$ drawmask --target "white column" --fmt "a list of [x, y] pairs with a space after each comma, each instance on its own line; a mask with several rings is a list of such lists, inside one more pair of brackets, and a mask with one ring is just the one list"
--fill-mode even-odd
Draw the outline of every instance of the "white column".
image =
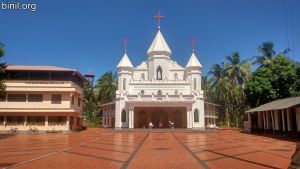
[[286, 109], [287, 123], [287, 130], [290, 131], [291, 131], [291, 121], [290, 116], [291, 112], [290, 114], [290, 109]]
[[134, 128], [134, 114], [132, 109], [130, 109], [129, 112], [129, 128]]
[[27, 116], [25, 116], [24, 119], [24, 127], [28, 126], [27, 125]]
[[6, 126], [6, 116], [4, 116], [4, 124], [3, 124], [5, 128]]
[[275, 130], [274, 119], [274, 114], [273, 113], [274, 111], [272, 109], [271, 114], [271, 118], [272, 126], [272, 130]]
[[189, 109], [187, 109], [187, 128], [191, 128], [191, 116], [190, 118], [191, 114], [190, 112], [192, 111]]
[[[69, 131], [70, 129], [70, 124], [69, 126], [70, 122], [70, 116], [67, 116], [66, 127]], [[74, 120], [74, 119], [73, 118], [73, 120]]]
[[279, 121], [278, 117], [279, 115], [278, 110], [275, 110], [274, 113], [274, 118], [275, 126], [275, 130], [279, 130]]
[[282, 116], [282, 125], [283, 129], [282, 127], [283, 131], [287, 130], [285, 128], [285, 119], [284, 110], [282, 108], [281, 112]]
[[269, 119], [269, 111], [264, 112], [266, 113], [266, 119], [267, 129], [271, 129], [268, 127], [270, 126], [269, 122], [270, 124]]
[[187, 128], [190, 128], [190, 125], [189, 120], [190, 122], [189, 117], [189, 110], [188, 108], [186, 113], [187, 121]]
[[[190, 112], [191, 126], [191, 128], [193, 128], [194, 120], [194, 116], [192, 110]], [[199, 123], [200, 121], [200, 111], [197, 112], [199, 113], [198, 115]]]
[[131, 116], [132, 118], [131, 113], [132, 115], [131, 109], [129, 109], [128, 118], [129, 121], [128, 122], [129, 128], [132, 128], [132, 121]]
[[257, 112], [258, 120], [258, 128], [261, 129], [262, 128], [261, 121], [261, 112]]
[[134, 109], [132, 109], [132, 128], [134, 128]]
[[45, 126], [47, 129], [48, 125], [48, 116], [45, 116]]
[[264, 131], [266, 128], [266, 116], [264, 111], [262, 111], [263, 117]]

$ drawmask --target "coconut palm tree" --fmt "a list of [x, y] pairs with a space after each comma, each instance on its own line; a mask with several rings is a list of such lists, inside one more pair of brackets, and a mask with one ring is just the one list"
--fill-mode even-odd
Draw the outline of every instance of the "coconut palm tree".
[[[5, 71], [6, 65], [5, 63], [0, 63], [0, 96], [3, 96], [5, 93], [5, 89], [4, 80], [6, 79], [6, 75]], [[4, 44], [3, 45], [0, 41], [0, 59], [2, 59], [4, 57], [5, 53]]]
[[274, 44], [271, 42], [266, 42], [264, 43], [258, 47], [257, 51], [260, 53], [260, 56], [255, 56], [251, 59], [253, 59], [253, 64], [258, 64], [259, 66], [260, 67], [267, 66], [271, 64], [272, 64], [272, 60], [276, 53], [275, 54], [274, 48], [273, 50]]
[[96, 89], [98, 99], [98, 103], [100, 104], [109, 102], [114, 101], [117, 88], [117, 74], [112, 72], [113, 71], [109, 71], [102, 75], [97, 82]]
[[247, 60], [245, 60], [241, 62], [239, 53], [237, 52], [233, 52], [230, 56], [226, 56], [226, 61], [229, 62], [225, 64], [225, 68], [224, 70], [226, 75], [235, 83], [243, 86], [244, 84], [248, 79], [251, 73], [251, 64], [249, 64]]
[[210, 84], [211, 87], [215, 87], [222, 79], [223, 78], [225, 77], [224, 70], [224, 63], [220, 63], [222, 64], [213, 64], [211, 69], [208, 73], [208, 75], [211, 75]]

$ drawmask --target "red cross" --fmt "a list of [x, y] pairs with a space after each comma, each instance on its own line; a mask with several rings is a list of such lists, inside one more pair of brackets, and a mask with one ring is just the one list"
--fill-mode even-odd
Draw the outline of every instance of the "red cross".
[[164, 18], [165, 17], [160, 15], [160, 11], [158, 11], [156, 16], [153, 16], [157, 19], [158, 23], [158, 29], [160, 29], [160, 20]]
[[126, 52], [127, 48], [129, 41], [126, 37], [122, 42], [124, 46], [124, 49]]
[[191, 39], [192, 46], [193, 52], [195, 49], [196, 39], [194, 37]]

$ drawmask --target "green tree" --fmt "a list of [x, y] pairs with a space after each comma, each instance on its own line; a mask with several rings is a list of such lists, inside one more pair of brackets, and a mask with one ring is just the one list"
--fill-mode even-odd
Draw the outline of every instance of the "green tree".
[[222, 64], [214, 64], [211, 69], [208, 73], [211, 77], [209, 81], [210, 81], [210, 85], [209, 94], [211, 98], [208, 100], [210, 100], [219, 104], [224, 108], [222, 112], [218, 112], [220, 113], [219, 115], [222, 121], [226, 122], [226, 123], [229, 128], [230, 122], [229, 113], [228, 109], [229, 105], [230, 89], [231, 83], [225, 73], [224, 63], [220, 63]]
[[95, 93], [93, 91], [93, 87], [91, 83], [87, 83], [83, 85], [84, 102], [83, 112], [87, 119], [91, 119], [95, 117], [95, 115], [99, 110], [96, 100]]
[[257, 50], [260, 55], [259, 56], [255, 56], [251, 59], [253, 59], [253, 64], [258, 64], [259, 66], [260, 67], [267, 66], [272, 64], [272, 60], [275, 55], [275, 53], [274, 48], [273, 50], [274, 44], [271, 42], [267, 42], [263, 43], [263, 44], [259, 46]]
[[113, 71], [109, 71], [104, 74], [98, 79], [96, 87], [97, 99], [98, 104], [101, 104], [113, 101], [115, 99], [117, 87], [117, 74], [112, 72]]
[[[6, 78], [5, 67], [6, 69], [6, 64], [4, 63], [0, 63], [0, 96], [3, 96], [5, 93], [5, 86], [4, 82]], [[5, 53], [4, 43], [3, 45], [0, 41], [0, 60], [4, 57]]]
[[251, 73], [251, 65], [247, 62], [249, 61], [245, 60], [241, 62], [239, 53], [237, 52], [233, 52], [231, 55], [226, 57], [226, 61], [229, 62], [225, 64], [225, 70], [224, 70], [226, 74], [232, 81], [238, 85], [243, 85], [248, 79]]
[[226, 63], [218, 64], [214, 64], [211, 69], [208, 73], [210, 76], [210, 83], [208, 91], [207, 97], [209, 97], [209, 100], [219, 104], [223, 107], [219, 115], [220, 118], [228, 127], [233, 125], [239, 127], [242, 121], [245, 108], [245, 96], [243, 91], [244, 85], [247, 81], [251, 74], [251, 64], [249, 64], [247, 60], [243, 61], [240, 60], [240, 54], [234, 51], [231, 55], [226, 57]]
[[292, 61], [285, 56], [281, 54], [272, 59], [273, 64], [269, 66], [258, 69], [254, 72], [252, 77], [251, 77], [246, 85], [245, 90], [246, 97], [248, 102], [250, 106], [255, 107], [268, 102], [278, 99], [292, 96], [298, 93], [299, 88], [295, 86], [300, 77], [300, 76], [297, 76], [297, 65]]
[[225, 69], [224, 67], [224, 63], [220, 64], [213, 64], [211, 69], [208, 73], [208, 75], [211, 75], [210, 84], [211, 87], [214, 87], [218, 85], [219, 82], [220, 84], [222, 80], [225, 76], [224, 69]]
[[298, 62], [296, 70], [296, 77], [297, 77], [293, 86], [292, 93], [293, 96], [300, 96], [300, 65]]

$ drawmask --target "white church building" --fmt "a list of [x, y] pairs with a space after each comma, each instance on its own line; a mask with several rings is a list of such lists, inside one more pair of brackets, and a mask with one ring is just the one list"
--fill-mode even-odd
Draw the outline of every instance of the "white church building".
[[[148, 59], [136, 67], [133, 66], [126, 51], [117, 66], [118, 70], [118, 88], [116, 92], [116, 98], [114, 102], [101, 105], [103, 109], [103, 126], [119, 128], [148, 128], [151, 122], [154, 128], [168, 128], [170, 123], [174, 123], [175, 128], [203, 128], [208, 124], [216, 124], [215, 105], [206, 103], [205, 107], [203, 91], [201, 88], [201, 74], [202, 66], [195, 53], [194, 48], [189, 57], [189, 60], [185, 67], [180, 66], [177, 62], [171, 59], [172, 52], [158, 26], [158, 31], [147, 52]], [[205, 115], [205, 109], [207, 109], [207, 113]]]
[[201, 128], [205, 127], [204, 120], [204, 103], [203, 92], [201, 89], [201, 72], [202, 66], [195, 54], [194, 49], [185, 68], [181, 66], [171, 59], [172, 52], [167, 43], [160, 30], [159, 29], [152, 43], [147, 52], [148, 58], [147, 60], [142, 62], [139, 66], [135, 67], [134, 68], [125, 50], [124, 55], [118, 65], [118, 90], [116, 91], [115, 114], [115, 128], [147, 128], [150, 122], [154, 123], [154, 127], [168, 127], [170, 120], [177, 128]]

